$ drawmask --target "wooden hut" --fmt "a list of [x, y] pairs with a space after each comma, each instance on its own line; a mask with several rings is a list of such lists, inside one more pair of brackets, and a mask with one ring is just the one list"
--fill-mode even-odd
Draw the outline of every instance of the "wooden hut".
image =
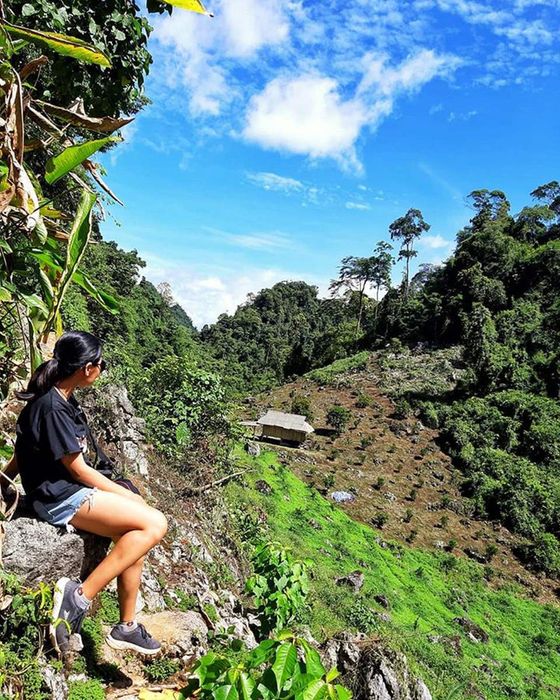
[[300, 444], [304, 442], [308, 435], [314, 431], [313, 427], [307, 422], [305, 416], [286, 413], [274, 410], [270, 410], [256, 422], [262, 427], [261, 438], [273, 438], [281, 440]]

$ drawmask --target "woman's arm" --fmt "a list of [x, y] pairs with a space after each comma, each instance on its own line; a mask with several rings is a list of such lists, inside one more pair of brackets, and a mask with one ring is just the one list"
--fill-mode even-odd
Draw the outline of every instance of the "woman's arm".
[[124, 496], [133, 500], [143, 500], [140, 496], [112, 481], [86, 463], [81, 452], [64, 455], [61, 459], [62, 462], [72, 477], [77, 481], [89, 487], [96, 487], [103, 491], [114, 493]]

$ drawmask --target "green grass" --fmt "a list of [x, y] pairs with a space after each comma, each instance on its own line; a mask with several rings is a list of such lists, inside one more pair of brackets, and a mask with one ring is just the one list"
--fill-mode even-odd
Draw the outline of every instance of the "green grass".
[[[521, 590], [512, 587], [494, 591], [484, 579], [484, 567], [449, 554], [428, 552], [389, 542], [383, 547], [380, 532], [356, 522], [301, 481], [290, 471], [277, 463], [274, 453], [266, 452], [253, 462], [255, 470], [247, 474], [244, 483], [229, 483], [226, 492], [233, 511], [242, 514], [264, 512], [267, 517], [267, 537], [292, 547], [294, 555], [311, 561], [311, 613], [307, 616], [313, 635], [321, 640], [341, 630], [367, 624], [368, 630], [388, 644], [405, 652], [413, 669], [428, 683], [435, 699], [447, 700], [459, 684], [463, 684], [462, 698], [475, 698], [477, 689], [489, 700], [528, 698], [543, 700], [557, 698], [560, 687], [560, 608], [540, 605], [521, 596]], [[488, 643], [472, 643], [453, 619], [460, 616], [467, 617], [482, 627], [491, 636]], [[359, 568], [366, 574], [364, 586], [358, 596], [335, 584], [335, 578]], [[390, 602], [390, 623], [378, 622], [374, 630], [368, 610], [386, 612], [373, 600], [376, 594], [384, 594]], [[460, 637], [461, 653], [457, 655], [450, 643], [429, 641], [427, 636]], [[256, 479], [265, 479], [273, 489], [268, 497], [252, 488]], [[248, 520], [239, 517], [238, 522], [241, 537]], [[238, 458], [249, 464], [251, 458], [239, 451]]]
[[328, 366], [313, 370], [305, 375], [307, 377], [321, 385], [327, 385], [337, 381], [340, 375], [352, 371], [359, 371], [365, 369], [370, 356], [369, 351], [362, 351], [356, 355], [338, 360]]

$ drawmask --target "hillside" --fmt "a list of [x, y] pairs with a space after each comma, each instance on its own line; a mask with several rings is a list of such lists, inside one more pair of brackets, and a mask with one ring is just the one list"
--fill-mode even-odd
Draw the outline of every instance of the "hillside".
[[[522, 586], [524, 594], [542, 602], [558, 601], [558, 581], [527, 569], [515, 553], [525, 540], [499, 523], [474, 517], [472, 501], [464, 496], [461, 487], [464, 476], [438, 444], [439, 432], [426, 426], [399, 397], [413, 391], [421, 395], [442, 396], [452, 390], [465, 370], [459, 348], [436, 351], [360, 353], [358, 361], [344, 360], [300, 378], [250, 402], [250, 417], [269, 407], [290, 412], [294, 400], [308, 400], [317, 432], [299, 449], [271, 444], [281, 464], [287, 466], [303, 481], [327, 496], [337, 491], [350, 492], [355, 498], [340, 505], [352, 519], [380, 529], [384, 538], [393, 539], [427, 551], [445, 551], [482, 563], [491, 586], [498, 587], [513, 582]], [[347, 429], [338, 437], [324, 433], [327, 413], [334, 404], [347, 408], [351, 415]]]

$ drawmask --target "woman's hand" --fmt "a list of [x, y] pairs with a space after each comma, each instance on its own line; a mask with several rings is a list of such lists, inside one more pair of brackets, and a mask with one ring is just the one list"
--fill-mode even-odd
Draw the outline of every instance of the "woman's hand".
[[119, 484], [114, 482], [90, 466], [86, 463], [81, 452], [63, 456], [61, 460], [64, 465], [73, 479], [89, 487], [120, 495], [132, 500], [143, 501], [142, 497]]

